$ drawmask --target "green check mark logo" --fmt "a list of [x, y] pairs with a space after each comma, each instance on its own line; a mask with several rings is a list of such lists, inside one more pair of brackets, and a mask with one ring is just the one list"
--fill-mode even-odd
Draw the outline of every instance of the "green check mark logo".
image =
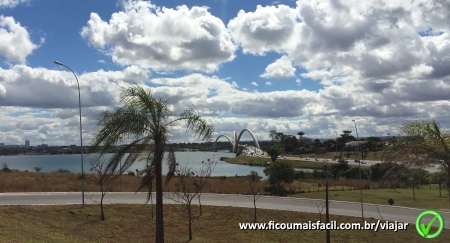
[[[441, 234], [441, 233], [444, 228], [444, 221], [441, 215], [437, 212], [433, 210], [426, 210], [421, 213], [418, 216], [416, 220], [416, 229], [417, 231], [422, 237], [427, 238], [434, 238]], [[433, 219], [429, 222], [427, 226], [425, 228], [425, 224], [420, 223], [421, 219], [426, 215], [434, 215]], [[440, 225], [436, 233], [430, 234], [431, 227], [432, 227], [436, 219], [438, 219]]]
[[421, 227], [422, 233], [423, 233], [425, 238], [427, 237], [432, 226], [434, 222], [437, 218], [437, 216], [435, 216], [431, 221], [425, 229], [425, 225], [424, 224], [420, 224], [420, 229]]

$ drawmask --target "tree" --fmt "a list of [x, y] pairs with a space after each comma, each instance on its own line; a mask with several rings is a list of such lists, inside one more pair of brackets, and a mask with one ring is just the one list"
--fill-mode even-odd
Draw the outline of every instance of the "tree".
[[[425, 167], [426, 166], [438, 162], [443, 165], [447, 173], [447, 181], [450, 186], [450, 134], [446, 133], [442, 133], [440, 126], [434, 119], [430, 121], [417, 121], [404, 124], [401, 131], [404, 135], [390, 142], [378, 155], [383, 161], [403, 161], [407, 163], [411, 166]], [[448, 188], [449, 192], [449, 210], [450, 208], [450, 188]]]
[[300, 137], [299, 138], [300, 146], [302, 146], [302, 143], [301, 145], [303, 136], [305, 133], [301, 131], [296, 134]]
[[178, 163], [175, 165], [180, 168], [175, 170], [175, 177], [177, 181], [176, 186], [176, 190], [173, 194], [169, 194], [166, 196], [174, 201], [185, 205], [188, 216], [188, 227], [189, 241], [191, 241], [193, 236], [192, 229], [192, 202], [195, 197], [199, 198], [198, 199], [199, 205], [199, 213], [197, 218], [202, 215], [201, 199], [200, 201], [201, 192], [210, 177], [213, 170], [218, 161], [208, 159], [206, 162], [202, 160], [202, 167], [197, 170], [192, 169], [186, 165], [182, 166], [178, 166]]
[[101, 219], [103, 222], [105, 219], [103, 203], [103, 200], [107, 190], [109, 190], [115, 179], [117, 179], [123, 171], [119, 171], [119, 168], [107, 167], [105, 161], [101, 161], [99, 156], [98, 158], [94, 159], [90, 161], [91, 165], [90, 171], [96, 173], [92, 174], [88, 174], [88, 178], [92, 179], [100, 188], [101, 194], [100, 199]]
[[293, 181], [294, 177], [295, 171], [291, 163], [286, 161], [280, 161], [273, 163], [264, 169], [264, 174], [269, 177], [269, 181], [271, 188], [271, 194], [281, 195], [282, 196], [286, 194], [285, 189], [281, 184], [283, 182], [289, 183]]
[[[99, 150], [100, 156], [106, 153], [114, 146], [121, 145], [107, 164], [107, 168], [111, 167], [116, 168], [121, 160], [126, 157], [122, 165], [122, 170], [127, 170], [136, 160], [142, 154], [146, 154], [149, 166], [145, 175], [141, 181], [141, 186], [137, 189], [148, 188], [149, 192], [148, 200], [149, 201], [154, 181], [156, 185], [156, 227], [155, 242], [164, 242], [163, 208], [162, 163], [164, 157], [164, 153], [168, 152], [168, 156], [167, 160], [169, 167], [169, 171], [166, 182], [170, 180], [174, 174], [175, 168], [175, 156], [172, 147], [169, 142], [170, 131], [172, 127], [176, 125], [180, 122], [185, 122], [187, 132], [193, 131], [197, 138], [205, 140], [210, 139], [213, 131], [213, 126], [209, 125], [199, 116], [194, 108], [190, 108], [177, 117], [174, 117], [169, 110], [167, 101], [161, 99], [157, 100], [151, 96], [150, 90], [147, 90], [136, 84], [123, 90], [120, 96], [120, 108], [113, 112], [106, 111], [101, 114], [98, 124], [101, 128], [97, 133], [91, 143], [92, 145], [90, 152]], [[128, 142], [130, 144], [122, 145]]]
[[434, 183], [438, 184], [439, 196], [441, 197], [442, 184], [446, 181], [446, 176], [447, 178], [446, 171], [442, 168], [444, 167], [440, 167], [437, 172], [431, 174], [430, 179], [430, 183]]
[[256, 202], [259, 198], [261, 194], [260, 193], [264, 186], [264, 184], [260, 182], [261, 176], [260, 177], [256, 171], [251, 171], [248, 177], [250, 189], [249, 193], [252, 195], [252, 199], [254, 207], [254, 222], [256, 222], [257, 218], [257, 211]]
[[272, 141], [272, 145], [278, 138], [278, 134], [277, 131], [273, 130], [271, 130], [270, 133], [270, 135], [269, 135]]
[[268, 153], [271, 158], [273, 164], [275, 162], [279, 155], [283, 154], [284, 151], [283, 150], [281, 147], [277, 146], [274, 145], [274, 146], [267, 147], [263, 150]]
[[406, 182], [408, 178], [408, 172], [409, 174], [408, 168], [403, 164], [391, 163], [388, 165], [389, 167], [385, 172], [382, 177], [381, 180], [382, 183], [387, 183], [394, 188], [394, 191], [396, 191], [396, 188], [401, 184], [399, 183], [403, 181]]
[[323, 147], [323, 145], [320, 140], [321, 139], [315, 139], [313, 143], [313, 146], [318, 147]]

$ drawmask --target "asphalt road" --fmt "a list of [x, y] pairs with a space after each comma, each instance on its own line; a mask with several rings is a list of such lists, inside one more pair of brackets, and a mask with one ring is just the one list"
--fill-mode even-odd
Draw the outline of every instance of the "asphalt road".
[[[52, 205], [75, 204], [81, 204], [81, 192], [43, 192], [41, 193], [0, 193], [0, 206], [15, 205]], [[282, 197], [261, 196], [257, 201], [257, 208], [283, 210], [315, 213], [319, 213], [318, 206], [323, 200]], [[365, 218], [372, 218], [391, 221], [406, 222], [414, 224], [417, 217], [424, 209], [408, 208], [404, 207], [369, 204], [363, 204]], [[253, 208], [253, 202], [250, 196], [243, 195], [217, 194], [202, 194], [201, 199], [203, 205], [221, 206], [244, 207]], [[125, 193], [109, 193], [105, 196], [104, 203], [111, 204], [123, 203], [126, 204], [142, 204], [146, 202], [147, 193]], [[360, 203], [336, 201], [330, 200], [330, 214], [361, 217], [361, 208]], [[96, 204], [99, 198], [100, 193], [86, 193], [85, 204]], [[445, 222], [445, 228], [450, 229], [450, 212], [446, 211], [439, 211]], [[168, 198], [164, 198], [164, 203], [173, 204], [175, 202]], [[423, 220], [430, 222], [431, 217], [425, 216]], [[435, 221], [435, 226], [438, 227], [438, 221]], [[300, 218], [298, 223], [303, 223]], [[323, 213], [326, 213], [324, 208]]]

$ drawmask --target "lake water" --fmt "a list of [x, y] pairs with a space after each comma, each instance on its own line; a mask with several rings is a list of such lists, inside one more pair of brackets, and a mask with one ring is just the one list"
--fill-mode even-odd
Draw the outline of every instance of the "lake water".
[[[28, 170], [33, 172], [35, 167], [41, 167], [43, 172], [52, 172], [61, 169], [65, 169], [75, 173], [81, 173], [81, 158], [80, 154], [68, 154], [66, 155], [37, 155], [15, 156], [0, 156], [0, 166], [6, 163], [10, 169], [16, 169], [22, 171]], [[210, 159], [218, 160], [222, 157], [235, 157], [235, 154], [223, 152], [174, 152], [177, 160], [181, 166], [186, 165], [193, 168], [193, 169], [200, 168], [202, 164], [200, 161]], [[264, 167], [232, 164], [229, 164], [223, 161], [218, 161], [216, 166], [210, 176], [244, 176], [250, 174], [250, 171], [256, 171], [260, 176], [264, 176]], [[84, 171], [89, 174], [90, 164], [90, 160], [95, 157], [92, 155], [84, 155]], [[137, 160], [127, 171], [134, 171], [135, 173], [136, 169], [142, 170], [145, 166], [145, 161], [138, 162]], [[167, 165], [163, 164], [163, 172], [165, 175], [168, 171]], [[106, 154], [103, 158], [108, 159], [113, 155], [111, 154]], [[311, 171], [306, 169], [303, 171]]]

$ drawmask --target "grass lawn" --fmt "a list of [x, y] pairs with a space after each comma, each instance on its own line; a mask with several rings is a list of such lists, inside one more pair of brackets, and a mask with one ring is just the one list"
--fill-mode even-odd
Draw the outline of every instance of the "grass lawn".
[[[412, 188], [404, 189], [376, 189], [364, 190], [362, 191], [364, 203], [378, 204], [385, 205], [389, 205], [388, 201], [391, 197], [394, 201], [394, 206], [400, 206], [418, 208], [426, 209], [449, 210], [448, 191], [443, 190], [441, 198], [435, 187], [431, 189], [427, 186], [420, 186], [420, 189], [415, 189], [416, 200], [413, 199]], [[336, 192], [332, 184], [330, 187], [330, 200], [357, 202], [360, 202], [360, 192], [358, 189], [341, 191], [340, 186], [336, 186]], [[293, 195], [295, 197], [321, 199], [325, 199], [325, 186], [323, 185], [320, 189], [321, 191], [317, 192], [317, 187], [313, 187], [314, 191], [297, 194]]]
[[[269, 158], [265, 158], [250, 156], [242, 155], [237, 156], [239, 157], [229, 158], [224, 158], [224, 161], [231, 164], [253, 165], [256, 166], [263, 166], [267, 164], [267, 162], [269, 162], [272, 160]], [[289, 157], [285, 157], [285, 159], [280, 158], [279, 160], [287, 161], [291, 163], [293, 163], [292, 164], [294, 168], [315, 169], [322, 170], [324, 164], [325, 165], [332, 165], [337, 163], [318, 162], [304, 161], [294, 160], [290, 160]], [[355, 165], [348, 163], [349, 167], [357, 167], [359, 166]]]
[[[99, 207], [95, 205], [88, 205], [82, 210], [79, 205], [66, 205], [62, 206], [10, 206], [0, 207], [0, 241], [4, 243], [15, 242], [148, 242], [154, 242], [155, 223], [151, 216], [151, 209], [149, 205], [105, 205], [106, 221], [99, 221]], [[252, 222], [254, 209], [242, 208], [203, 206], [203, 216], [193, 221], [193, 242], [325, 242], [326, 231], [314, 230], [239, 230], [239, 223]], [[450, 237], [450, 230], [445, 229], [439, 237], [425, 240], [416, 231], [415, 226], [411, 224], [406, 230], [395, 232], [381, 229], [377, 232], [359, 230], [331, 231], [331, 242], [337, 242], [443, 242], [447, 242]], [[179, 205], [164, 205], [165, 229], [165, 242], [188, 242], [187, 218], [184, 208]], [[304, 223], [310, 221], [316, 222], [320, 218], [320, 214], [258, 209], [258, 222], [266, 223], [272, 220], [278, 223]], [[358, 218], [331, 215], [329, 220], [335, 220], [338, 224], [342, 223], [363, 222]], [[369, 218], [368, 222], [377, 222]], [[436, 228], [430, 231], [435, 232]], [[322, 215], [323, 222], [325, 217]]]

